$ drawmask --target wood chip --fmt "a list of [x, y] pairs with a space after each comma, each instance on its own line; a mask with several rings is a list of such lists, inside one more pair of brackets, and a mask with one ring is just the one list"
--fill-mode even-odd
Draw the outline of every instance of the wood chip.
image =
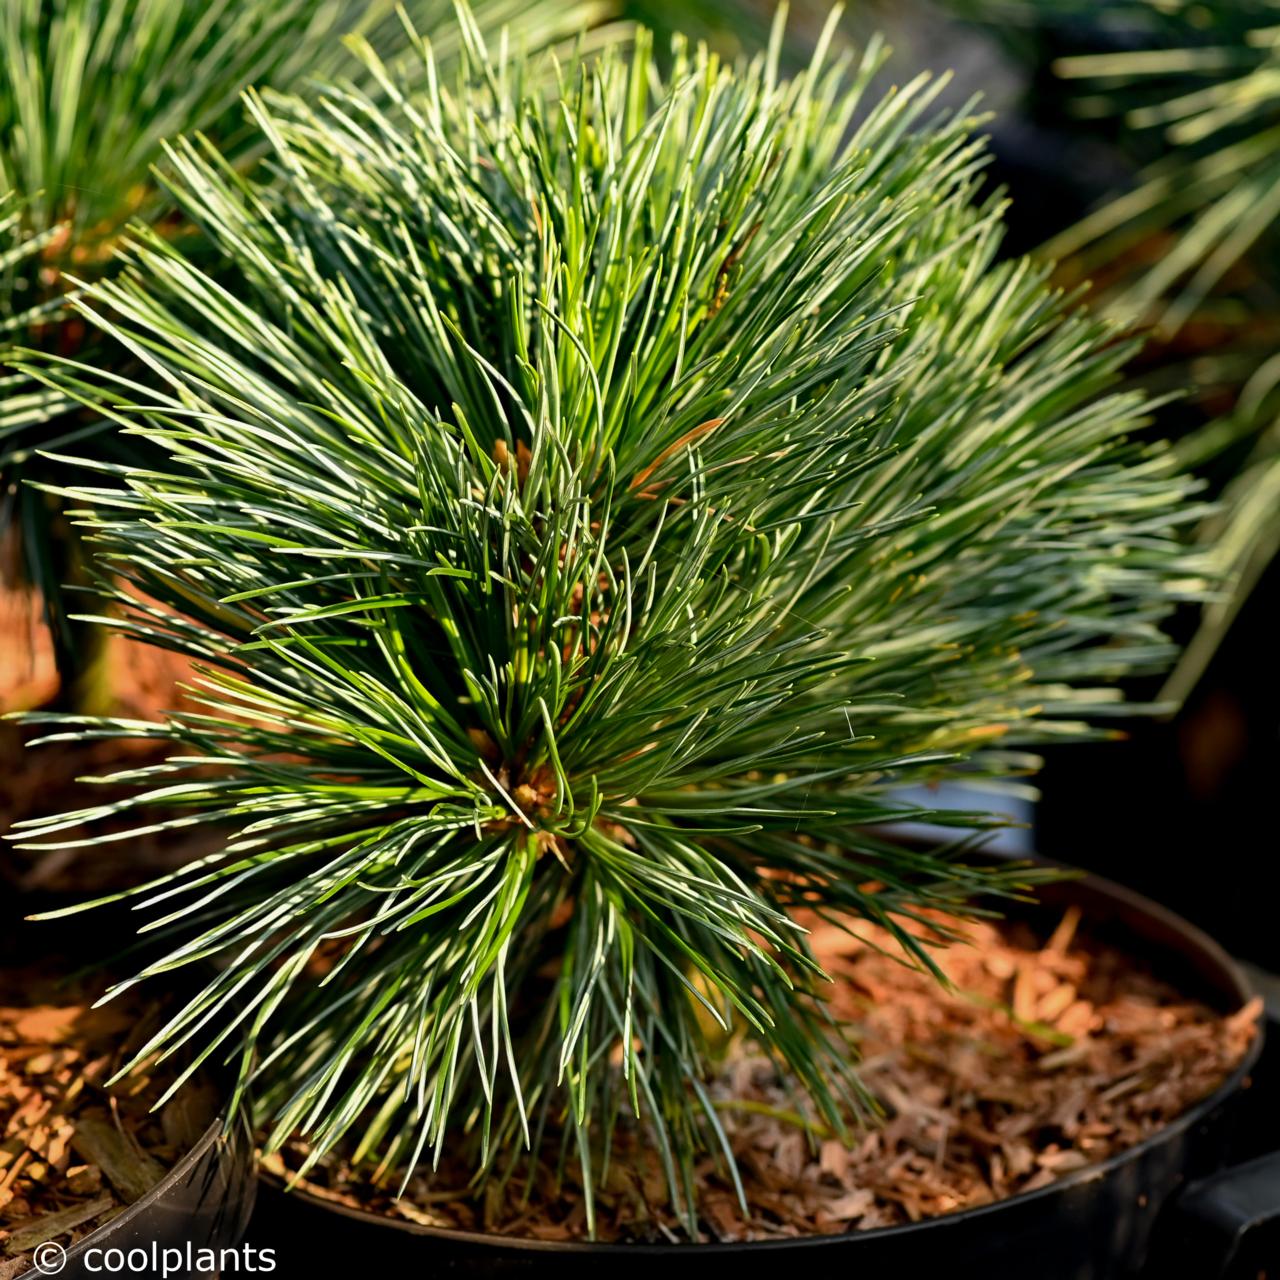
[[102, 1172], [96, 1165], [83, 1165], [68, 1169], [66, 1176], [66, 1186], [68, 1190], [77, 1195], [94, 1195], [102, 1189]]
[[127, 1204], [140, 1198], [163, 1177], [165, 1170], [159, 1162], [139, 1151], [118, 1128], [105, 1111], [90, 1111], [76, 1118], [72, 1147], [86, 1162], [99, 1166], [108, 1181]]
[[76, 1205], [57, 1213], [46, 1214], [29, 1223], [15, 1226], [10, 1232], [5, 1245], [5, 1252], [12, 1256], [35, 1248], [97, 1218], [115, 1205], [116, 1201], [109, 1195], [103, 1195], [85, 1203]]

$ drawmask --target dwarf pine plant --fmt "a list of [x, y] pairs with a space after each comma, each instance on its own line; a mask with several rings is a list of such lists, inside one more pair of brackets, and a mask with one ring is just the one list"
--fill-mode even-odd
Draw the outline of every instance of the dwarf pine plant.
[[53, 736], [112, 735], [169, 742], [169, 759], [125, 774], [137, 798], [33, 823], [39, 848], [94, 843], [93, 822], [125, 810], [176, 834], [203, 822], [228, 832], [224, 851], [140, 890], [135, 905], [172, 948], [140, 978], [218, 956], [201, 995], [142, 1050], [241, 1051], [274, 1146], [301, 1131], [317, 1156], [344, 1139], [401, 1167], [465, 1139], [484, 1171], [552, 1132], [563, 1134], [591, 1187], [618, 1124], [635, 1114], [687, 1202], [695, 1155], [722, 1137], [704, 1081], [727, 1032], [755, 1038], [828, 1124], [843, 1132], [861, 1101], [845, 1036], [824, 1012], [824, 978], [801, 927], [810, 914], [893, 926], [913, 959], [931, 963], [910, 921], [1023, 881], [967, 863], [962, 844], [924, 853], [895, 845], [881, 828], [911, 813], [892, 786], [958, 768], [998, 775], [1023, 769], [1037, 737], [1082, 731], [1114, 676], [1165, 660], [1158, 619], [1188, 585], [1176, 532], [1187, 490], [1160, 455], [1125, 441], [1145, 407], [1138, 395], [1104, 393], [1125, 353], [1102, 322], [1069, 309], [1027, 262], [998, 261], [999, 207], [974, 200], [982, 154], [969, 116], [935, 113], [926, 80], [873, 101], [876, 49], [780, 80], [775, 52], [735, 69], [679, 45], [665, 78], [641, 40], [547, 79], [478, 46], [451, 88], [423, 44], [426, 89], [379, 104], [355, 90], [249, 98], [250, 117], [271, 149], [268, 178], [250, 181], [198, 140], [172, 148], [173, 198], [220, 262], [215, 279], [179, 244], [141, 228], [124, 271], [81, 304], [147, 371], [136, 378], [71, 364], [43, 375], [157, 446], [163, 465], [110, 470], [72, 496], [108, 570], [124, 582], [116, 626], [196, 659], [204, 708], [157, 724], [44, 716]]

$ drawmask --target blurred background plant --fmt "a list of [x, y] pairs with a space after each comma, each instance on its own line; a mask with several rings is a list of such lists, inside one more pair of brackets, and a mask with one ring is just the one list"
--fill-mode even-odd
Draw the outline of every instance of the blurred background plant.
[[[1048, 752], [1036, 822], [1038, 847], [1151, 890], [1269, 968], [1280, 966], [1280, 945], [1256, 852], [1273, 825], [1268, 792], [1280, 762], [1280, 684], [1275, 676], [1271, 602], [1280, 586], [1280, 395], [1280, 270], [1275, 253], [1280, 181], [1280, 7], [1272, 0], [1111, 0], [948, 0], [951, 10], [1021, 71], [1023, 88], [995, 128], [996, 174], [1013, 195], [1011, 244], [1057, 259], [1059, 281], [1088, 286], [1091, 304], [1137, 322], [1148, 340], [1128, 371], [1135, 382], [1171, 398], [1153, 424], [1206, 479], [1219, 507], [1198, 531], [1203, 546], [1212, 549], [1222, 588], [1216, 601], [1184, 616], [1185, 655], [1167, 684], [1146, 690], [1172, 708], [1164, 722], [1125, 722], [1125, 741], [1075, 754]], [[1235, 870], [1206, 890], [1203, 859], [1210, 848]]]
[[[1066, 283], [1091, 282], [1094, 305], [1148, 329], [1150, 342], [1135, 371], [1153, 389], [1189, 392], [1189, 411], [1164, 418], [1180, 435], [1183, 458], [1211, 479], [1222, 505], [1201, 531], [1206, 546], [1213, 546], [1223, 584], [1163, 694], [1175, 704], [1187, 698], [1280, 545], [1280, 280], [1275, 238], [1280, 211], [1280, 6], [1272, 0], [1122, 0], [1101, 6], [1081, 0], [955, 0], [958, 11], [982, 23], [1037, 72], [1041, 98], [1057, 98], [1048, 116], [1107, 140], [1132, 177], [1080, 218], [1047, 239], [1042, 253], [1061, 262], [1060, 275]], [[1057, 92], [1044, 87], [1046, 70]]]

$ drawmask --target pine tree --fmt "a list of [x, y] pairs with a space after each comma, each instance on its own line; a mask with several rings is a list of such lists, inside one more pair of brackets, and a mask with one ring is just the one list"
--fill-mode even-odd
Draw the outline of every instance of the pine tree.
[[862, 1102], [846, 1032], [825, 1014], [822, 975], [796, 913], [890, 926], [916, 964], [933, 964], [910, 922], [1025, 885], [1025, 870], [985, 867], [964, 840], [928, 852], [902, 847], [883, 828], [906, 815], [966, 826], [982, 817], [913, 810], [893, 787], [953, 771], [997, 777], [1027, 770], [1036, 740], [1081, 733], [1115, 701], [1109, 681], [1168, 659], [1159, 620], [1194, 585], [1177, 536], [1189, 492], [1161, 452], [1129, 441], [1146, 408], [1140, 395], [1107, 391], [1128, 350], [1104, 323], [1072, 308], [1027, 261], [999, 261], [1000, 205], [976, 197], [983, 157], [971, 114], [939, 112], [928, 79], [876, 98], [877, 47], [779, 79], [776, 51], [737, 68], [678, 44], [666, 77], [641, 41], [546, 78], [521, 59], [487, 56], [475, 39], [456, 84], [439, 75], [426, 44], [422, 91], [403, 94], [372, 58], [383, 101], [354, 89], [251, 98], [270, 177], [250, 179], [197, 139], [173, 147], [174, 203], [210, 243], [216, 274], [157, 231], [141, 231], [119, 276], [92, 289], [83, 309], [148, 371], [43, 365], [42, 375], [158, 448], [162, 465], [112, 469], [70, 494], [128, 613], [111, 624], [197, 660], [204, 708], [157, 724], [42, 716], [52, 736], [146, 737], [171, 744], [169, 759], [116, 777], [139, 784], [136, 799], [34, 823], [39, 848], [95, 843], [92, 822], [130, 811], [175, 834], [207, 822], [230, 832], [223, 852], [142, 889], [135, 905], [172, 948], [138, 978], [219, 956], [200, 997], [142, 1050], [240, 1051], [274, 1146], [301, 1130], [318, 1156], [345, 1140], [408, 1168], [463, 1131], [483, 1171], [562, 1124], [590, 1186], [617, 1125], [636, 1114], [687, 1204], [696, 1154], [720, 1140], [705, 1082], [716, 1037], [741, 1032], [763, 1046], [833, 1129], [846, 1133]]

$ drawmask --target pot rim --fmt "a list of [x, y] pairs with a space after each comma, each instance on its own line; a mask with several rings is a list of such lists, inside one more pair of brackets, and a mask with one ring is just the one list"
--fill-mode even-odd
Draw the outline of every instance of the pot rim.
[[[888, 1240], [923, 1230], [938, 1229], [961, 1220], [973, 1222], [1014, 1205], [1031, 1204], [1107, 1176], [1171, 1138], [1192, 1128], [1239, 1090], [1261, 1056], [1265, 1032], [1262, 1021], [1238, 1066], [1211, 1094], [1143, 1140], [1097, 1163], [1071, 1172], [1046, 1185], [985, 1204], [910, 1223], [872, 1229], [749, 1241], [630, 1243], [585, 1240], [553, 1241], [423, 1225], [338, 1203], [299, 1187], [287, 1189], [287, 1179], [258, 1165], [258, 1177], [270, 1187], [315, 1207], [376, 1227], [487, 1250], [552, 1254], [567, 1252], [605, 1257], [617, 1253], [660, 1259], [811, 1248], [868, 1239]], [[1093, 873], [1080, 874], [1068, 866], [1046, 858], [987, 853], [998, 861], [1027, 862], [1073, 872], [1072, 879], [1053, 883], [1080, 885], [1177, 933], [1187, 945], [1187, 951], [1208, 960], [1225, 977], [1241, 1009], [1255, 993], [1243, 969], [1215, 939], [1174, 912], [1142, 894]]]
[[228, 1120], [225, 1103], [218, 1115], [188, 1151], [141, 1197], [126, 1207], [108, 1222], [97, 1228], [65, 1251], [67, 1262], [78, 1260], [91, 1248], [100, 1247], [113, 1235], [148, 1210], [171, 1189], [187, 1178], [198, 1166], [208, 1151], [228, 1133], [236, 1119]]

